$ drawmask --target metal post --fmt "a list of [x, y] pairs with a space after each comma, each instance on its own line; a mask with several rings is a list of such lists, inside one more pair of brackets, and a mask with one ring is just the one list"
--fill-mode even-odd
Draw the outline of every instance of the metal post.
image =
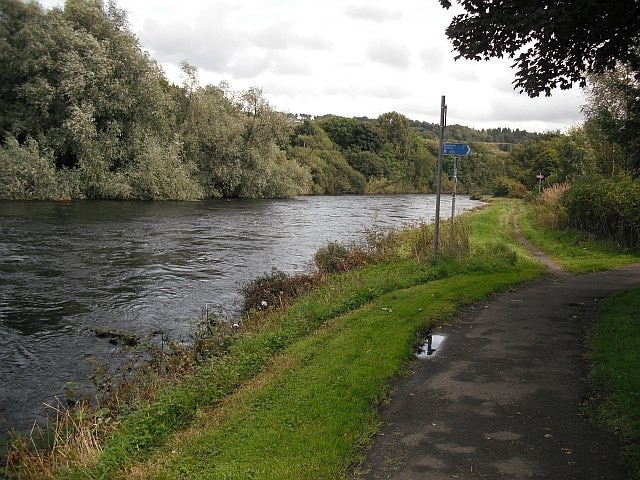
[[435, 219], [434, 236], [434, 264], [437, 260], [439, 241], [439, 228], [440, 208], [440, 204], [442, 180], [442, 155], [444, 140], [444, 132], [446, 124], [446, 113], [447, 109], [445, 101], [445, 97], [444, 94], [441, 98], [441, 110], [440, 127], [439, 148], [437, 162], [437, 182], [436, 205]]
[[452, 204], [451, 219], [452, 239], [454, 238], [455, 232], [454, 224], [455, 210], [455, 205], [457, 185], [457, 167], [458, 157], [456, 154], [454, 157], [453, 170], [452, 181], [453, 179], [452, 190]]

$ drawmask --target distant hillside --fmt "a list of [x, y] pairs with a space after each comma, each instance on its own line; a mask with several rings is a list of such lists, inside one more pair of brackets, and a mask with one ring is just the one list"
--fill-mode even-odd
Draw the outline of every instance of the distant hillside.
[[[446, 140], [454, 142], [479, 142], [505, 144], [520, 144], [532, 139], [535, 139], [549, 134], [544, 134], [517, 129], [513, 130], [509, 128], [494, 128], [477, 130], [473, 128], [461, 125], [448, 125], [446, 128]], [[410, 126], [415, 129], [425, 137], [438, 138], [439, 132], [439, 125], [435, 123], [423, 122], [409, 119]], [[302, 119], [310, 119], [321, 120], [337, 116], [329, 114], [315, 117], [307, 114], [301, 114], [297, 116]], [[374, 123], [378, 120], [366, 117], [352, 117], [360, 121], [368, 121]], [[502, 150], [509, 150], [507, 147]]]

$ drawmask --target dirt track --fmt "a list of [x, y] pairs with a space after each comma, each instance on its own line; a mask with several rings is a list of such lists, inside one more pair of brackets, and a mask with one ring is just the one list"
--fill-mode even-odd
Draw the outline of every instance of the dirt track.
[[614, 480], [627, 478], [617, 461], [619, 445], [613, 436], [593, 426], [581, 413], [580, 405], [585, 393], [584, 336], [596, 317], [599, 302], [606, 297], [640, 283], [640, 264], [612, 271], [576, 276], [568, 275], [538, 250], [535, 255], [550, 267], [548, 276], [508, 292], [493, 296], [485, 302], [466, 310], [450, 329], [442, 332], [447, 336], [434, 355], [413, 364], [410, 378], [397, 381], [390, 404], [380, 410], [383, 428], [366, 454], [361, 479], [537, 479], [578, 480], [601, 479]]

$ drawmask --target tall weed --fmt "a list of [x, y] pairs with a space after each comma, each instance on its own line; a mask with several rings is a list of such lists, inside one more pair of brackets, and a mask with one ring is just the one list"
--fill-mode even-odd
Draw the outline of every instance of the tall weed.
[[566, 209], [561, 202], [562, 197], [571, 187], [571, 183], [566, 182], [552, 185], [544, 189], [536, 200], [534, 206], [534, 211], [540, 225], [545, 228], [551, 230], [556, 230], [565, 228], [567, 224], [567, 213]]

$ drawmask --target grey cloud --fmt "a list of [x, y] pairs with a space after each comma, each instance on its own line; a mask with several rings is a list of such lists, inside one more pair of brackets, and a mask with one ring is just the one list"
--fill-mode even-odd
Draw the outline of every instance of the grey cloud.
[[420, 51], [420, 58], [422, 66], [424, 70], [430, 73], [436, 73], [440, 72], [444, 63], [445, 56], [442, 50], [436, 47], [427, 47]]
[[401, 69], [405, 69], [409, 68], [411, 63], [410, 56], [410, 49], [405, 45], [387, 40], [380, 40], [370, 43], [370, 44], [366, 51], [366, 56], [371, 60], [386, 65]]
[[259, 55], [237, 54], [236, 59], [227, 66], [227, 71], [232, 74], [235, 79], [247, 79], [254, 78], [266, 70], [268, 70], [271, 64], [270, 60], [264, 55]]
[[490, 101], [487, 105], [487, 110], [482, 114], [477, 116], [477, 120], [501, 122], [538, 122], [555, 124], [574, 123], [581, 121], [580, 108], [580, 99], [570, 94], [563, 94], [557, 93], [555, 97], [530, 98], [524, 95], [519, 95], [513, 92], [507, 95], [500, 95]]
[[458, 80], [465, 82], [480, 82], [480, 76], [477, 71], [472, 68], [461, 68], [463, 69], [458, 69], [450, 73], [452, 78]]
[[304, 48], [314, 50], [328, 50], [332, 46], [331, 42], [318, 36], [307, 36], [298, 34], [294, 32], [286, 25], [275, 24], [264, 29], [253, 36], [253, 40], [255, 44], [263, 48], [278, 50], [293, 48]]
[[390, 21], [400, 20], [403, 14], [399, 11], [393, 11], [378, 7], [363, 5], [348, 5], [343, 12], [349, 17], [358, 20], [363, 20], [376, 22], [380, 23]]
[[367, 96], [399, 100], [404, 98], [411, 94], [410, 90], [404, 87], [399, 83], [395, 83], [393, 84], [379, 84], [365, 88], [361, 93]]
[[244, 79], [255, 78], [260, 74], [266, 72], [274, 73], [279, 76], [303, 76], [311, 73], [311, 69], [307, 63], [290, 56], [257, 52], [252, 54], [239, 52], [233, 61], [228, 65], [228, 72], [238, 79]]
[[169, 62], [176, 63], [185, 59], [199, 67], [215, 72], [220, 72], [224, 70], [234, 57], [236, 52], [246, 45], [245, 41], [237, 35], [235, 35], [222, 25], [208, 25], [200, 24], [194, 27], [178, 23], [174, 23], [169, 26], [149, 19], [140, 34], [141, 41], [148, 49], [152, 50], [154, 58], [161, 62]]

